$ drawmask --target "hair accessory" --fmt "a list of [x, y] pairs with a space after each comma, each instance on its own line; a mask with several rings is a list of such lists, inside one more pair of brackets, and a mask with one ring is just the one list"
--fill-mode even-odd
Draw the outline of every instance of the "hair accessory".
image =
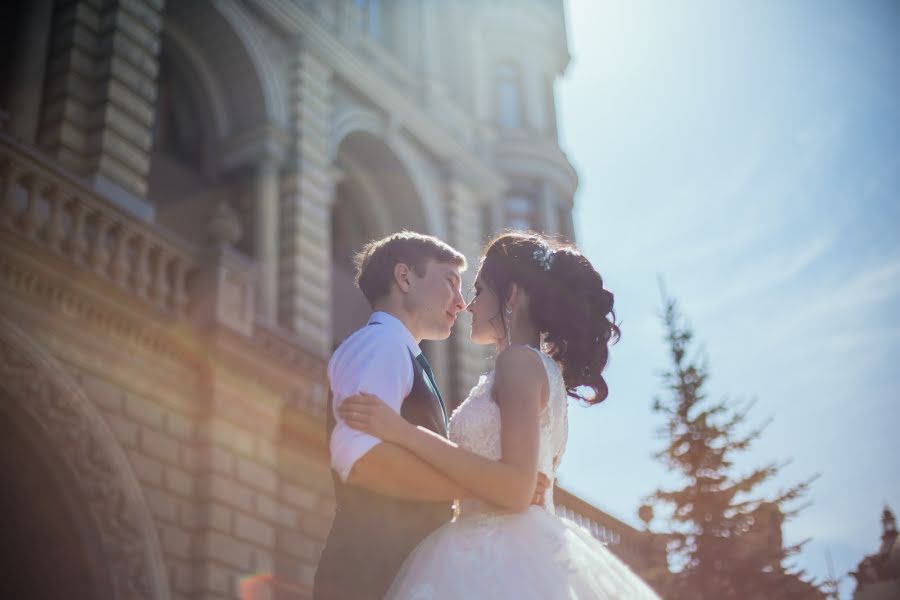
[[555, 257], [555, 253], [550, 247], [545, 244], [542, 244], [536, 248], [533, 253], [533, 257], [544, 272], [550, 271]]

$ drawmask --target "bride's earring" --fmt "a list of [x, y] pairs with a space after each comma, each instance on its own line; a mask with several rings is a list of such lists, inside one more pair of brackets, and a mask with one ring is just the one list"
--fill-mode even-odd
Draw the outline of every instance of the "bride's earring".
[[506, 316], [506, 320], [505, 325], [507, 337], [507, 347], [511, 347], [511, 324], [512, 310], [510, 307], [506, 307], [505, 310]]

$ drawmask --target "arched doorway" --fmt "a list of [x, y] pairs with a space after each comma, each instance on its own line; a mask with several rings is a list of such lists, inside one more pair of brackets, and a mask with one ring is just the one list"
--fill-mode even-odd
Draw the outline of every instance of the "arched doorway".
[[[68, 481], [53, 465], [45, 450], [52, 445], [34, 435], [35, 429], [18, 422], [8, 411], [0, 411], [0, 477], [4, 483], [0, 501], [0, 574], [3, 582], [4, 597], [38, 600], [54, 600], [58, 598], [74, 598], [113, 599], [112, 589], [102, 570], [102, 554], [98, 540], [89, 527], [82, 526], [76, 507], [84, 501], [78, 498], [72, 481]], [[13, 401], [4, 396], [0, 402], [6, 407]]]
[[332, 218], [332, 339], [334, 348], [350, 333], [364, 324], [370, 310], [369, 304], [354, 285], [355, 268], [353, 258], [366, 242], [405, 229], [427, 233], [428, 229], [421, 195], [410, 175], [409, 168], [383, 140], [368, 132], [356, 131], [346, 136], [338, 147], [336, 161], [343, 175], [336, 187]]
[[[169, 600], [168, 580], [153, 519], [126, 455], [99, 410], [63, 368], [27, 334], [8, 321], [0, 317], [0, 473], [4, 482], [0, 529], [3, 548], [4, 597], [27, 598], [132, 598], [136, 600]], [[21, 578], [13, 585], [29, 588], [24, 594], [6, 593], [12, 579]]]

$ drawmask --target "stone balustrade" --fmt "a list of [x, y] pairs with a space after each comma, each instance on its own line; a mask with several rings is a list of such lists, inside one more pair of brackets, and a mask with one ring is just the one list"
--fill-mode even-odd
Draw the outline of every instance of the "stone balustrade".
[[609, 515], [557, 485], [554, 489], [554, 501], [557, 515], [575, 523], [587, 531], [595, 538], [606, 545], [621, 559], [638, 572], [658, 566], [666, 564], [665, 545], [651, 533], [640, 531]]
[[0, 228], [27, 238], [80, 267], [85, 268], [167, 312], [183, 316], [189, 304], [188, 280], [197, 267], [196, 252], [183, 241], [168, 237], [158, 228], [143, 222], [117, 208], [91, 188], [89, 184], [70, 175], [43, 156], [0, 133]]

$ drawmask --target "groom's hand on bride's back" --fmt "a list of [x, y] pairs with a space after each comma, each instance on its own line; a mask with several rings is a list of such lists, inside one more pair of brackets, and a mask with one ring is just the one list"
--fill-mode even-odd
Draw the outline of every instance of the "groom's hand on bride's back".
[[545, 498], [546, 492], [550, 484], [550, 479], [544, 474], [538, 471], [537, 476], [537, 482], [531, 504], [545, 508]]

